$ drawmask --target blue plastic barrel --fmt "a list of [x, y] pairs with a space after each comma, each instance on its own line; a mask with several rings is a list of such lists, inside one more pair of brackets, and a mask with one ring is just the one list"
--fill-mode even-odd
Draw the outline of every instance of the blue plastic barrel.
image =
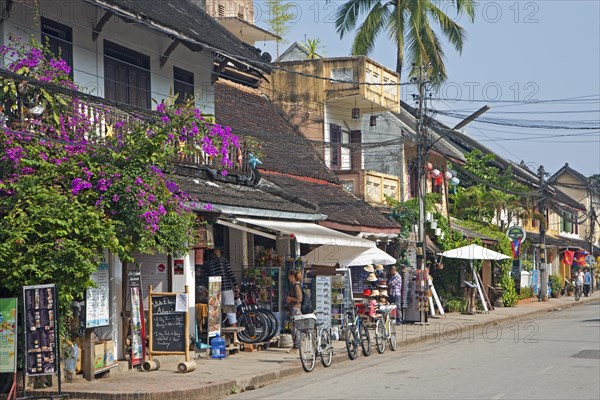
[[226, 357], [226, 352], [225, 341], [217, 332], [216, 337], [215, 337], [210, 340], [211, 353], [211, 357], [215, 359], [222, 359]]

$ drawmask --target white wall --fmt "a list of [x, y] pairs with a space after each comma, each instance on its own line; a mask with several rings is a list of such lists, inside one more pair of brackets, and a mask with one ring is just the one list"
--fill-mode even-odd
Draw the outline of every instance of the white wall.
[[[211, 73], [213, 65], [211, 52], [203, 53], [192, 52], [181, 44], [173, 51], [164, 67], [160, 67], [159, 59], [171, 42], [168, 37], [143, 28], [139, 25], [128, 23], [114, 16], [105, 24], [99, 37], [95, 42], [92, 38], [92, 29], [104, 14], [104, 11], [81, 1], [66, 0], [46, 1], [41, 2], [40, 12], [42, 16], [71, 27], [73, 31], [73, 49], [74, 79], [84, 92], [104, 97], [103, 66], [103, 47], [104, 39], [108, 40], [149, 56], [151, 61], [151, 97], [159, 102], [169, 96], [173, 86], [173, 65], [193, 73], [198, 106], [205, 112], [214, 114], [214, 92], [211, 81]], [[9, 20], [3, 23], [1, 40], [6, 44], [9, 32], [27, 38], [31, 35], [37, 40], [41, 40], [39, 19], [32, 5], [14, 3]]]
[[[364, 169], [370, 170], [396, 176], [401, 176], [405, 173], [404, 168], [404, 162], [402, 162], [401, 145], [392, 145], [369, 148], [365, 148], [363, 155]], [[392, 113], [377, 113], [377, 126], [373, 127], [369, 127], [369, 115], [362, 119], [362, 139], [363, 143], [379, 143], [401, 138], [401, 133], [403, 125]]]

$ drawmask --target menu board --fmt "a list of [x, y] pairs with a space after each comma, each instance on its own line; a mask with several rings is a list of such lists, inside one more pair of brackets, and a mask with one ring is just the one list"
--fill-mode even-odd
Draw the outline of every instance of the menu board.
[[85, 328], [91, 328], [109, 325], [110, 310], [109, 283], [109, 270], [108, 263], [100, 263], [96, 272], [92, 274], [91, 273], [90, 280], [94, 281], [95, 287], [86, 289], [86, 307]]
[[177, 293], [166, 293], [154, 294], [150, 293], [151, 321], [151, 344], [150, 348], [152, 352], [186, 353], [187, 339], [186, 318], [187, 312], [180, 312], [176, 310], [177, 298]]
[[50, 285], [28, 286], [23, 288], [24, 307], [25, 317], [25, 361], [26, 374], [31, 376], [38, 375], [46, 375], [58, 373], [58, 364], [56, 320], [57, 315], [56, 292], [55, 285]]
[[208, 311], [208, 332], [209, 338], [220, 334], [221, 328], [221, 276], [211, 276], [209, 279], [209, 285], [208, 290], [209, 294]]
[[141, 272], [138, 270], [128, 271], [129, 286], [130, 288], [131, 316], [131, 331], [132, 335], [131, 356], [130, 358], [132, 367], [143, 363], [145, 359], [145, 334], [144, 312], [143, 302], [141, 301], [142, 295], [141, 290]]
[[16, 372], [17, 348], [17, 298], [0, 298], [0, 373], [11, 373]]

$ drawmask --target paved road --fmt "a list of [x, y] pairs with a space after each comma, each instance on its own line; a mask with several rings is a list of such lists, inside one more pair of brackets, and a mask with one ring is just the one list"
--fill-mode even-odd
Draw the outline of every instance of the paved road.
[[320, 399], [519, 399], [535, 400], [566, 399], [600, 399], [600, 302], [548, 314], [530, 321], [525, 320], [501, 325], [492, 325], [483, 330], [468, 331], [459, 337], [440, 334], [437, 341], [408, 347], [393, 353], [388, 350], [381, 356], [375, 352], [368, 358], [359, 357], [356, 361], [335, 364], [327, 370], [319, 366], [313, 372], [275, 384], [229, 397], [233, 400], [252, 399], [283, 399], [287, 400]]

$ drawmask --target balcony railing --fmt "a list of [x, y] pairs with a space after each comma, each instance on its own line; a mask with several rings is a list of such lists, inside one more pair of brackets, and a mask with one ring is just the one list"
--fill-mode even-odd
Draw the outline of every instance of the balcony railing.
[[[100, 144], [104, 144], [107, 137], [126, 137], [132, 127], [159, 116], [157, 112], [141, 109], [126, 105], [118, 104], [102, 98], [81, 93], [76, 93], [60, 87], [49, 87], [44, 83], [47, 91], [57, 90], [56, 94], [69, 103], [73, 103], [73, 98], [77, 96], [78, 100], [74, 105], [75, 110], [73, 114], [83, 117], [89, 121], [86, 137], [88, 141]], [[232, 145], [227, 148], [227, 152], [231, 165], [223, 165], [223, 155], [210, 156], [202, 150], [201, 138], [193, 138], [182, 146], [191, 152], [172, 158], [171, 163], [209, 170], [213, 175], [217, 172], [222, 175], [226, 175], [221, 171], [226, 170], [228, 175], [251, 176], [252, 172], [249, 161], [252, 150], [248, 141], [240, 139], [240, 147], [236, 148]], [[36, 110], [30, 96], [23, 94], [15, 100], [0, 96], [0, 126], [17, 131], [40, 135], [40, 128], [36, 111], [41, 115], [44, 111]], [[27, 82], [27, 93], [35, 92], [41, 86], [39, 82], [32, 80], [25, 80], [21, 77], [4, 70], [0, 70], [0, 78], [12, 78], [17, 85]]]

